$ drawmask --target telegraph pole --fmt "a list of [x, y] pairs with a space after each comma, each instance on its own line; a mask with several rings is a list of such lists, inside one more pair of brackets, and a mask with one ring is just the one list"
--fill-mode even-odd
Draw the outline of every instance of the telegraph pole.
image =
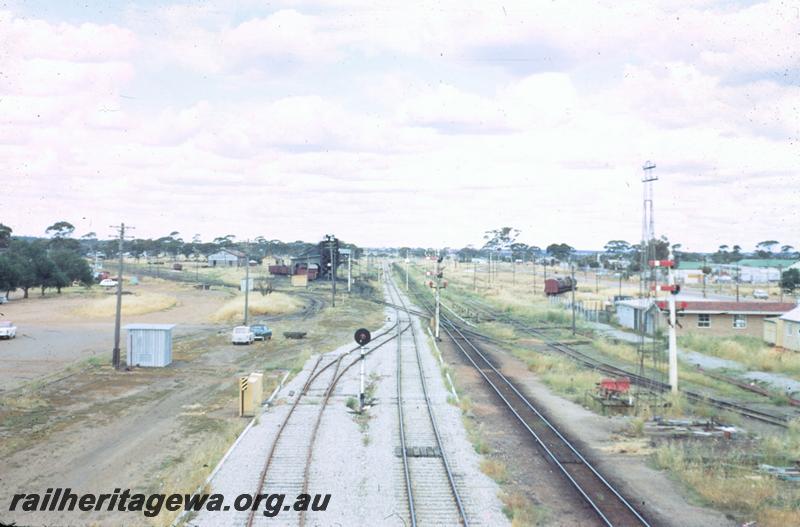
[[351, 292], [351, 276], [352, 272], [351, 269], [352, 253], [353, 249], [351, 249], [353, 248], [347, 249], [348, 262], [347, 277], [347, 291], [349, 295]]
[[703, 279], [703, 298], [707, 298], [706, 287], [707, 276], [706, 272], [707, 262], [707, 258], [705, 255], [703, 258], [703, 267], [702, 271]]
[[571, 302], [572, 312], [572, 333], [574, 337], [576, 333], [576, 317], [575, 294], [575, 270], [574, 263], [570, 262], [571, 273], [572, 281]]
[[738, 264], [736, 267], [736, 285], [735, 283], [736, 289], [736, 302], [739, 302], [740, 299], [739, 294], [740, 271]]
[[[123, 245], [125, 236], [126, 225], [122, 223], [118, 226], [111, 226], [119, 230], [119, 240], [118, 244], [119, 262], [116, 293], [115, 333], [114, 334], [114, 347], [112, 353], [112, 364], [115, 369], [119, 370], [121, 365], [120, 350], [121, 311], [122, 297], [123, 264], [124, 260], [124, 249]], [[129, 230], [134, 227], [128, 227]]]
[[435, 271], [435, 336], [436, 340], [439, 340], [440, 328], [440, 290], [442, 273], [440, 266], [442, 260], [442, 256], [437, 256]]
[[332, 307], [335, 307], [336, 283], [335, 277], [336, 269], [336, 260], [334, 248], [335, 236], [333, 235], [325, 235], [328, 241], [331, 261], [330, 263], [331, 267], [330, 271], [330, 275], [332, 287]]
[[543, 261], [543, 279], [545, 283], [544, 287], [546, 288], [547, 274], [547, 262], [546, 257]]
[[407, 292], [409, 289], [409, 266], [410, 260], [409, 256], [409, 252], [408, 249], [406, 253], [405, 264], [405, 272], [406, 270], [405, 277], [405, 286]]
[[516, 273], [515, 272], [516, 264], [513, 253], [512, 251], [512, 286], [516, 286], [516, 281], [515, 277]]
[[475, 257], [473, 257], [473, 286], [474, 292], [477, 292], [477, 263]]
[[247, 326], [249, 318], [249, 292], [250, 288], [249, 273], [249, 240], [248, 240], [245, 247], [246, 270], [245, 285], [245, 291], [244, 314], [244, 325]]

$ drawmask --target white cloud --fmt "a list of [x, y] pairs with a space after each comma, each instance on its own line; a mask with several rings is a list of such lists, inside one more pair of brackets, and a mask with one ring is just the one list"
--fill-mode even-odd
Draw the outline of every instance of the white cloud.
[[[131, 7], [117, 24], [49, 22], [2, 13], [0, 35], [6, 35], [0, 82], [0, 160], [8, 177], [21, 181], [11, 191], [12, 227], [35, 235], [53, 220], [81, 215], [102, 226], [117, 222], [119, 195], [132, 196], [123, 212], [143, 236], [163, 234], [164, 225], [210, 237], [230, 233], [313, 239], [315, 223], [297, 221], [297, 213], [325, 200], [336, 204], [328, 220], [330, 229], [361, 244], [462, 244], [501, 221], [522, 228], [531, 243], [563, 242], [597, 248], [611, 237], [638, 238], [641, 163], [649, 157], [658, 163], [657, 230], [691, 246], [705, 245], [709, 230], [746, 245], [779, 224], [758, 214], [768, 208], [771, 218], [794, 218], [790, 198], [775, 198], [774, 186], [796, 201], [797, 88], [765, 73], [797, 64], [782, 5], [771, 2], [744, 8], [707, 2], [688, 7], [677, 1], [654, 4], [509, 2], [503, 5], [463, 2], [349, 5], [310, 2], [277, 4], [272, 12], [247, 2], [234, 11], [226, 3], [178, 4], [159, 8]], [[774, 236], [800, 247], [794, 228]], [[720, 198], [702, 218], [695, 211], [709, 209], [710, 196]]]

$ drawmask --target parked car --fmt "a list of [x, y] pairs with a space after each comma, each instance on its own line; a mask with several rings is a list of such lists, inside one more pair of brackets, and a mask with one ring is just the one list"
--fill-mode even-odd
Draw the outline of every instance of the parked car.
[[109, 278], [106, 278], [101, 281], [100, 281], [99, 285], [102, 287], [116, 287], [117, 285], [117, 281], [113, 279]]
[[2, 321], [0, 324], [0, 338], [4, 339], [8, 339], [15, 338], [17, 328], [12, 322], [8, 321]]
[[758, 299], [769, 299], [769, 295], [767, 291], [757, 289], [753, 291], [753, 298]]
[[8, 299], [6, 295], [4, 294], [2, 295], [0, 295], [0, 304], [4, 304], [8, 302]]
[[249, 344], [253, 343], [255, 337], [253, 332], [249, 326], [238, 326], [233, 329], [231, 340], [232, 344]]
[[272, 330], [264, 324], [250, 326], [254, 336], [254, 340], [267, 340], [271, 339], [272, 335]]

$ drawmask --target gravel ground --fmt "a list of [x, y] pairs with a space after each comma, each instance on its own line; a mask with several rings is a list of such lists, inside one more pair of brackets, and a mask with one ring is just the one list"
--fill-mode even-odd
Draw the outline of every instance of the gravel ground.
[[[306, 525], [408, 526], [408, 511], [401, 457], [396, 455], [399, 440], [396, 392], [396, 340], [379, 348], [372, 343], [365, 348], [376, 348], [366, 359], [367, 383], [372, 385], [374, 401], [365, 416], [357, 416], [346, 407], [347, 398], [359, 396], [359, 366], [355, 365], [341, 378], [322, 416], [309, 473], [309, 494], [332, 494], [327, 510], [307, 513]], [[430, 398], [448, 459], [471, 525], [507, 525], [508, 521], [501, 511], [497, 485], [479, 470], [479, 458], [472, 448], [462, 424], [459, 409], [447, 403], [448, 391], [421, 324], [413, 320]], [[238, 494], [254, 492], [265, 460], [280, 425], [316, 361], [316, 356], [309, 359], [300, 373], [279, 392], [274, 403], [259, 418], [259, 423], [247, 431], [211, 481], [211, 491], [225, 494], [227, 504]], [[307, 439], [320, 408], [322, 389], [311, 390], [298, 406], [280, 442], [267, 482], [273, 484], [264, 492], [287, 493], [287, 502], [294, 497], [306, 455]], [[201, 512], [186, 524], [194, 526], [244, 525], [248, 513], [231, 511], [223, 512]], [[257, 511], [255, 525], [298, 525], [297, 514], [286, 512], [269, 519]], [[336, 355], [353, 348], [349, 343], [323, 357], [322, 365]], [[392, 308], [386, 308], [387, 319], [384, 330], [393, 325], [396, 314]], [[413, 346], [402, 344], [403, 353], [413, 352]], [[326, 384], [329, 376], [321, 375], [319, 385]], [[343, 368], [353, 359], [347, 358], [341, 363]]]

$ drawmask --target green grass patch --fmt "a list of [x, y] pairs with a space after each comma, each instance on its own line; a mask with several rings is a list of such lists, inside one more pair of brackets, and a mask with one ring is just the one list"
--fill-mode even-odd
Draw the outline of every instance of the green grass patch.
[[800, 354], [768, 346], [760, 339], [748, 336], [739, 336], [722, 338], [704, 335], [689, 334], [679, 337], [679, 345], [683, 348], [705, 354], [738, 362], [754, 370], [781, 373], [800, 379]]

